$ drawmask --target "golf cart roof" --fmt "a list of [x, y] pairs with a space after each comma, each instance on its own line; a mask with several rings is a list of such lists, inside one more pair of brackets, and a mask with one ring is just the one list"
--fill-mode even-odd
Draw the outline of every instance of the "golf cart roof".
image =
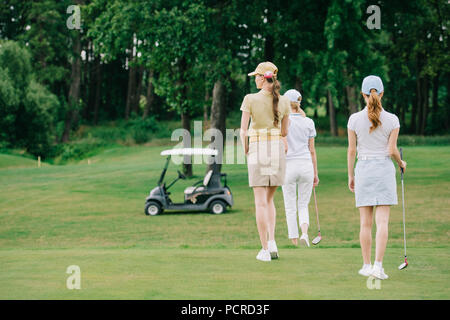
[[160, 155], [164, 156], [167, 155], [214, 155], [214, 156], [218, 154], [218, 150], [214, 149], [204, 148], [173, 148], [175, 149], [171, 149], [162, 151]]

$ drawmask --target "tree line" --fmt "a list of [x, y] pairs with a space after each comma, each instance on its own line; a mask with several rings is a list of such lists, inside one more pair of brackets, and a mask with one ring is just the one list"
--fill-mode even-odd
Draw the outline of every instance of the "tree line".
[[[259, 62], [271, 61], [278, 65], [282, 91], [295, 87], [304, 97], [303, 105], [317, 111], [320, 107], [326, 111], [331, 135], [338, 135], [338, 117], [346, 117], [362, 108], [364, 103], [359, 92], [363, 76], [374, 74], [381, 76], [385, 84], [384, 108], [399, 115], [403, 133], [426, 135], [448, 133], [450, 121], [450, 61], [448, 53], [449, 4], [446, 0], [388, 1], [303, 0], [299, 1], [264, 0], [252, 2], [244, 0], [151, 0], [147, 1], [103, 0], [52, 0], [32, 1], [6, 0], [0, 7], [0, 142], [7, 146], [23, 145], [36, 154], [52, 144], [67, 142], [80, 123], [96, 125], [103, 121], [136, 118], [157, 120], [178, 119], [184, 129], [190, 130], [192, 118], [203, 118], [214, 128], [224, 131], [227, 114], [238, 111], [244, 94], [255, 90], [252, 81], [246, 74], [254, 69]], [[371, 15], [366, 9], [371, 5], [378, 5], [380, 28], [370, 29], [367, 22]], [[79, 17], [68, 9], [72, 4], [81, 10]], [[69, 28], [78, 18], [80, 23], [79, 28]]]

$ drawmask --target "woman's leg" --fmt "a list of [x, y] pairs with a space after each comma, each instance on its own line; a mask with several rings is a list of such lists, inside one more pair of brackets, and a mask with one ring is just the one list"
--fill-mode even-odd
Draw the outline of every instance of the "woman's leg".
[[377, 228], [376, 235], [376, 250], [375, 261], [381, 263], [383, 260], [388, 238], [388, 226], [390, 210], [390, 206], [377, 206], [376, 211], [376, 224]]
[[277, 188], [277, 186], [268, 186], [266, 190], [267, 190], [267, 194], [266, 192], [267, 198], [267, 208], [269, 228], [268, 230], [269, 236], [269, 240], [275, 240], [275, 235], [276, 215], [276, 211], [273, 199]]
[[371, 264], [371, 246], [372, 234], [371, 234], [373, 218], [373, 206], [366, 206], [364, 207], [359, 207], [360, 215], [360, 241], [362, 253], [364, 264]]
[[256, 215], [256, 219], [257, 227], [262, 247], [265, 249], [268, 249], [267, 242], [267, 235], [269, 231], [269, 219], [268, 215], [267, 194], [266, 187], [253, 187], [255, 202]]

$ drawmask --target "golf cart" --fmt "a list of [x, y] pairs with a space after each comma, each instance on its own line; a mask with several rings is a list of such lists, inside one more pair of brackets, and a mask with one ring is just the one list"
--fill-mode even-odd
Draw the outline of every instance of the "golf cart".
[[[209, 211], [214, 214], [220, 214], [225, 212], [227, 208], [233, 206], [233, 197], [230, 189], [227, 185], [226, 173], [215, 172], [217, 170], [209, 170], [206, 174], [203, 179], [188, 187], [184, 191], [184, 203], [173, 203], [170, 198], [168, 190], [176, 182], [181, 179], [187, 179], [178, 169], [178, 177], [167, 186], [164, 180], [165, 175], [167, 171], [171, 157], [175, 155], [204, 155], [217, 156], [218, 151], [213, 149], [191, 148], [183, 148], [181, 149], [175, 149], [165, 150], [161, 152], [161, 156], [167, 156], [165, 166], [162, 172], [157, 186], [151, 190], [149, 195], [146, 199], [145, 210], [145, 214], [154, 216], [159, 214], [166, 210], [172, 210], [188, 212], [191, 211]], [[224, 181], [223, 186], [221, 182], [222, 177]]]

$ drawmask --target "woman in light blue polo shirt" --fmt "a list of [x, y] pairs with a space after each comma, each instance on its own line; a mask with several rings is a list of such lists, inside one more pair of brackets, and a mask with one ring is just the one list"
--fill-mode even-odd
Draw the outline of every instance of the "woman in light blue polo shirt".
[[[397, 148], [397, 141], [400, 125], [397, 116], [384, 110], [381, 104], [384, 90], [382, 80], [378, 77], [372, 75], [364, 78], [362, 85], [362, 94], [367, 105], [362, 111], [352, 114], [348, 122], [348, 185], [350, 190], [355, 193], [356, 206], [360, 212], [360, 240], [364, 265], [358, 272], [364, 276], [373, 276], [378, 279], [386, 279], [389, 277], [383, 272], [382, 263], [388, 238], [388, 226], [390, 206], [397, 204], [395, 169], [392, 159], [397, 163], [400, 168], [406, 169], [406, 162], [401, 160], [400, 154]], [[374, 207], [376, 207], [376, 245], [375, 264], [371, 266], [371, 246], [372, 238], [371, 233]], [[356, 152], [358, 160], [354, 169]]]

